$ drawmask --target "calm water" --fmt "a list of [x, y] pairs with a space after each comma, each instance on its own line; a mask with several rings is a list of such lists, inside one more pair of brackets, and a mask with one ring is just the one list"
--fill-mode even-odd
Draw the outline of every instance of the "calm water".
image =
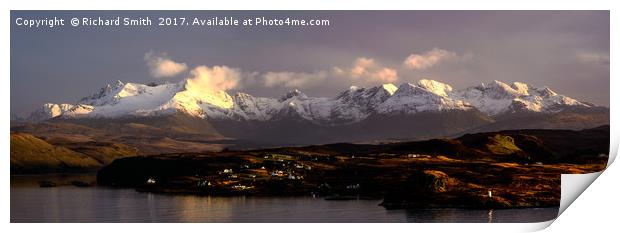
[[[319, 198], [305, 197], [279, 198], [253, 197], [203, 197], [184, 195], [163, 195], [137, 192], [131, 189], [116, 189], [101, 187], [92, 187], [82, 188], [70, 186], [62, 186], [51, 188], [39, 188], [36, 184], [38, 180], [51, 180], [62, 185], [64, 180], [73, 180], [77, 177], [51, 177], [13, 176], [11, 180], [11, 222], [537, 222], [551, 220], [557, 215], [558, 208], [519, 209], [511, 210], [473, 210], [451, 209], [421, 210], [387, 210], [378, 205], [381, 200], [327, 201]], [[80, 180], [89, 180], [93, 177], [79, 177]]]

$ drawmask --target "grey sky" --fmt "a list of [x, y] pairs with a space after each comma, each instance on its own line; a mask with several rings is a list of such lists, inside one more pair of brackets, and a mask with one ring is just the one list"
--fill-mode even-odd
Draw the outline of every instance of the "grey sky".
[[[243, 75], [239, 86], [228, 92], [242, 91], [257, 96], [278, 97], [294, 87], [284, 85], [264, 86], [262, 79], [267, 72], [288, 72], [292, 76], [308, 72], [307, 78], [322, 72], [327, 73], [325, 80], [297, 87], [311, 96], [334, 96], [351, 85], [375, 84], [362, 79], [341, 78], [332, 74], [335, 66], [349, 72], [354, 66], [354, 62], [361, 57], [373, 59], [377, 70], [388, 68], [397, 71], [398, 79], [395, 83], [414, 82], [422, 78], [434, 79], [461, 88], [495, 80], [508, 82], [521, 81], [537, 86], [549, 86], [557, 92], [582, 100], [605, 106], [609, 106], [609, 11], [345, 11], [222, 11], [110, 12], [88, 11], [69, 12], [61, 11], [11, 11], [11, 114], [26, 114], [46, 102], [73, 103], [115, 80], [143, 83], [166, 80], [172, 82], [180, 81], [189, 75], [189, 70], [201, 65], [209, 66], [224, 65], [252, 75]], [[103, 16], [160, 17], [172, 16], [209, 18], [216, 16], [234, 16], [240, 18], [262, 16], [283, 18], [289, 16], [331, 19], [331, 26], [302, 28], [272, 27], [237, 28], [207, 27], [81, 28], [68, 27], [35, 29], [15, 26], [15, 18], [42, 18], [55, 16], [66, 18]], [[145, 53], [152, 51], [156, 54], [165, 52], [172, 60], [187, 64], [188, 70], [172, 78], [156, 79], [152, 77], [144, 59]], [[434, 48], [449, 52], [450, 57], [422, 70], [408, 69], [402, 62], [412, 54], [423, 55]]]

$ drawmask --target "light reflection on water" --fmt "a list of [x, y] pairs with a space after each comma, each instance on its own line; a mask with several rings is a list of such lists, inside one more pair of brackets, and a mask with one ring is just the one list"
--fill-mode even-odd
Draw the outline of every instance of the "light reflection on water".
[[378, 205], [381, 200], [327, 201], [319, 198], [305, 197], [203, 197], [187, 195], [166, 195], [137, 192], [131, 189], [117, 189], [101, 187], [82, 188], [70, 186], [65, 186], [50, 188], [42, 188], [32, 185], [23, 185], [12, 178], [11, 191], [11, 222], [537, 222], [551, 220], [557, 215], [558, 208], [498, 210], [474, 210], [452, 209], [418, 210], [387, 210]]

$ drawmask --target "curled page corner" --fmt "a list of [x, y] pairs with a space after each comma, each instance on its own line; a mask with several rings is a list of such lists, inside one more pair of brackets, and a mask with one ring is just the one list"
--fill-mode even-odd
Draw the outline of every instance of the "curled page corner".
[[554, 219], [548, 221], [535, 223], [527, 224], [527, 226], [519, 230], [523, 232], [535, 232], [540, 231], [547, 228], [548, 227], [556, 220]]
[[[585, 174], [561, 174], [561, 194], [560, 205], [558, 213], [558, 218], [591, 184], [606, 170], [603, 171]], [[608, 168], [614, 160], [616, 156], [617, 147], [610, 149], [609, 161], [607, 167]]]
[[566, 209], [604, 172], [604, 169], [603, 171], [585, 174], [561, 174], [561, 195], [560, 204], [557, 217], [554, 219], [545, 222], [533, 223], [525, 228], [520, 230], [531, 232], [542, 230], [548, 227], [559, 218]]
[[585, 174], [561, 174], [561, 194], [560, 205], [558, 213], [558, 217], [593, 183], [600, 175], [603, 171], [598, 172]]
[[608, 162], [605, 170], [597, 172], [585, 174], [561, 174], [561, 194], [560, 205], [558, 213], [558, 217], [591, 185], [615, 160], [618, 151], [619, 141], [618, 135], [617, 133], [619, 126], [611, 124], [610, 127], [610, 146], [608, 158]]

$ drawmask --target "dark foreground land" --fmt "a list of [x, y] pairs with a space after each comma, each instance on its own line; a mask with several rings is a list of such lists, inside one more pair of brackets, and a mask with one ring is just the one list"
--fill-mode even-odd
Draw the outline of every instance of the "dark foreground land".
[[382, 205], [387, 208], [517, 208], [558, 206], [560, 199], [560, 174], [597, 172], [606, 167], [609, 144], [609, 126], [579, 131], [563, 130], [523, 130], [473, 134], [465, 135], [456, 139], [436, 139], [425, 141], [374, 145], [360, 144], [333, 144], [317, 146], [280, 148], [246, 151], [229, 151], [197, 153], [182, 153], [121, 158], [100, 170], [97, 175], [97, 184], [123, 187], [132, 187], [139, 191], [177, 194], [214, 195], [245, 195], [270, 196], [319, 195], [334, 200], [344, 200], [354, 198], [372, 198], [383, 199]]

